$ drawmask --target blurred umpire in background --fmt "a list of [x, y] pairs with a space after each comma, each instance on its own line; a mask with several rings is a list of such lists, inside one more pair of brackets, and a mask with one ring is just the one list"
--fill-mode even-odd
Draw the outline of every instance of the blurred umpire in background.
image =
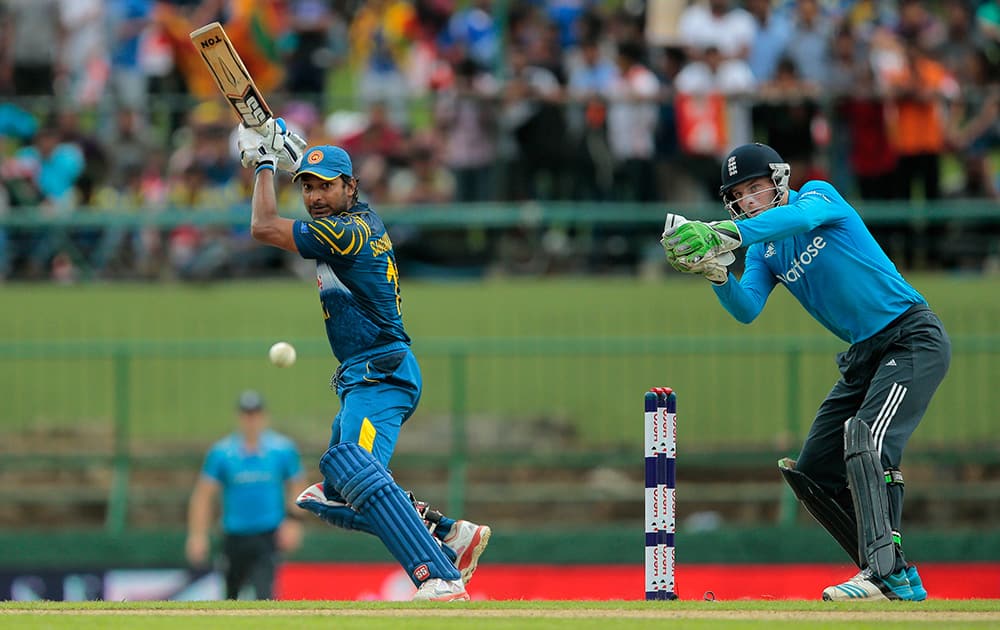
[[261, 394], [248, 389], [240, 395], [237, 402], [239, 425], [236, 431], [216, 442], [208, 452], [190, 500], [186, 556], [192, 566], [204, 566], [210, 551], [209, 532], [212, 526], [214, 508], [221, 489], [222, 503], [222, 556], [227, 599], [237, 599], [244, 586], [252, 586], [255, 599], [273, 599], [273, 586], [278, 553], [296, 550], [301, 542], [302, 528], [298, 510], [290, 510], [291, 502], [303, 480], [300, 456], [292, 440], [268, 428], [268, 420]]

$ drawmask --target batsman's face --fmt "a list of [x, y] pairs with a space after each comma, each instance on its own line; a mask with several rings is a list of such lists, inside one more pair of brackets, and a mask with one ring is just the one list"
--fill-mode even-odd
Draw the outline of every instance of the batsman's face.
[[752, 218], [777, 205], [781, 202], [777, 197], [777, 190], [773, 181], [768, 177], [762, 177], [735, 185], [730, 192], [736, 204], [744, 214], [746, 218]]
[[332, 180], [326, 180], [312, 174], [304, 174], [299, 178], [305, 207], [312, 218], [316, 219], [331, 216], [349, 210], [353, 204], [354, 182], [342, 176]]

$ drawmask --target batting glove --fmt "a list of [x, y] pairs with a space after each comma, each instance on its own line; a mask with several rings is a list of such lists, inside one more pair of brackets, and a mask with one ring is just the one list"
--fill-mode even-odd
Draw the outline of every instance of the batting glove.
[[281, 118], [277, 118], [275, 121], [279, 134], [283, 136], [283, 145], [281, 150], [277, 154], [277, 167], [282, 170], [290, 172], [295, 172], [299, 165], [304, 154], [307, 144], [306, 140], [296, 133], [288, 129], [285, 121]]
[[241, 156], [241, 162], [244, 167], [253, 167], [257, 168], [268, 165], [273, 169], [278, 160], [278, 156], [284, 147], [284, 134], [280, 133], [274, 119], [270, 119], [260, 126], [248, 128], [241, 123], [238, 129], [238, 144]]

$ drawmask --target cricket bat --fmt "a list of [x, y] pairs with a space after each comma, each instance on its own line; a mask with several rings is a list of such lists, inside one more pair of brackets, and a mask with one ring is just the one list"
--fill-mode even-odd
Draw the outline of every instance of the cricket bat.
[[190, 33], [190, 38], [199, 52], [221, 91], [246, 127], [258, 127], [274, 116], [259, 91], [220, 22], [212, 22]]

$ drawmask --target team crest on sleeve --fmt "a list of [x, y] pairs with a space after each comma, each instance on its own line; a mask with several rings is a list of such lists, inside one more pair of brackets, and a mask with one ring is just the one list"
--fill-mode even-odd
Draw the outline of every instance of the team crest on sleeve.
[[764, 258], [769, 258], [775, 255], [776, 253], [775, 247], [773, 242], [767, 242], [765, 248]]
[[729, 177], [735, 176], [738, 172], [736, 158], [736, 156], [729, 156], [727, 163], [727, 169]]
[[304, 222], [300, 223], [299, 230], [300, 228], [300, 233], [305, 234], [309, 232], [308, 225]]

